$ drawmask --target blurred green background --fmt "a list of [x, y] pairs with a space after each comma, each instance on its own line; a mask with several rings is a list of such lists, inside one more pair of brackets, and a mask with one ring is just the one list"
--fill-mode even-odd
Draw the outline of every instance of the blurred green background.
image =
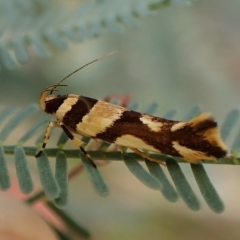
[[[152, 16], [138, 19], [139, 26], [133, 29], [128, 28], [121, 34], [108, 33], [98, 38], [79, 43], [71, 43], [68, 50], [60, 50], [51, 46], [52, 57], [48, 59], [40, 59], [31, 54], [31, 59], [29, 63], [20, 66], [18, 70], [12, 71], [2, 70], [0, 74], [1, 83], [0, 94], [0, 100], [2, 104], [23, 106], [33, 102], [38, 102], [39, 94], [46, 86], [56, 83], [68, 74], [84, 64], [106, 53], [116, 49], [120, 49], [119, 53], [92, 65], [74, 75], [66, 82], [69, 86], [63, 89], [61, 93], [73, 93], [101, 99], [110, 94], [130, 94], [133, 102], [139, 102], [142, 110], [154, 101], [160, 104], [158, 116], [175, 107], [178, 111], [178, 120], [184, 117], [189, 109], [196, 105], [201, 105], [203, 110], [213, 113], [220, 125], [228, 112], [233, 108], [238, 108], [240, 72], [239, 68], [240, 60], [240, 30], [239, 26], [240, 18], [240, 2], [236, 0], [205, 0], [194, 1], [191, 5], [178, 5], [168, 6], [159, 10]], [[206, 169], [214, 185], [225, 203], [226, 209], [223, 214], [218, 215], [210, 211], [199, 194], [203, 209], [198, 213], [190, 211], [180, 199], [177, 203], [167, 202], [159, 192], [155, 192], [142, 185], [126, 168], [121, 162], [114, 162], [101, 169], [103, 175], [111, 190], [110, 196], [105, 199], [98, 196], [94, 191], [85, 173], [70, 183], [70, 195], [67, 210], [75, 220], [90, 230], [94, 239], [115, 240], [150, 239], [154, 240], [161, 239], [197, 240], [206, 239], [240, 239], [240, 232], [238, 228], [240, 217], [240, 191], [238, 182], [240, 178], [240, 171], [238, 166], [225, 166], [207, 165]], [[198, 190], [188, 164], [180, 164], [196, 192]]]

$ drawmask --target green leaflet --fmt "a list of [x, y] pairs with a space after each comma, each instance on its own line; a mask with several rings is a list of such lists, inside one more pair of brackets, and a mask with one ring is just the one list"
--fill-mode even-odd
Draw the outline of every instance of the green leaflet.
[[[53, 3], [53, 1], [20, 1], [16, 7], [15, 3], [7, 0], [0, 1], [0, 12], [2, 25], [0, 31], [9, 37], [0, 42], [0, 71], [2, 66], [9, 70], [14, 70], [18, 68], [18, 63], [25, 63], [29, 61], [29, 57], [28, 48], [31, 47], [36, 55], [41, 58], [49, 58], [52, 54], [51, 46], [63, 49], [67, 49], [69, 41], [77, 42], [81, 42], [101, 36], [109, 32], [118, 33], [123, 33], [125, 28], [132, 28], [139, 25], [138, 19], [150, 15], [164, 7], [173, 4], [188, 4], [190, 0], [167, 0], [163, 1], [145, 0], [136, 1], [132, 0], [127, 1], [119, 0], [112, 1], [110, 0], [80, 3], [76, 5], [63, 1], [57, 1]], [[71, 17], [68, 16], [70, 10], [72, 12]], [[12, 56], [12, 49], [15, 57]]]

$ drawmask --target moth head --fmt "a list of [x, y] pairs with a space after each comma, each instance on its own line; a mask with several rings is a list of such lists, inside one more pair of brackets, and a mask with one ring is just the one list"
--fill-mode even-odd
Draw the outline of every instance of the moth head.
[[54, 94], [51, 94], [55, 91], [59, 91], [57, 89], [57, 87], [62, 86], [68, 86], [66, 85], [56, 84], [58, 85], [53, 85], [48, 87], [43, 91], [42, 92], [40, 96], [40, 105], [43, 111], [47, 110], [46, 109], [46, 104], [47, 102], [52, 100], [58, 97], [60, 97]]

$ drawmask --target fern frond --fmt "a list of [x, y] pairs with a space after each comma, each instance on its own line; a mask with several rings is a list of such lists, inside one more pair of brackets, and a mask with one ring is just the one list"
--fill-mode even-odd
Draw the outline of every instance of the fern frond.
[[122, 32], [125, 27], [136, 27], [138, 24], [138, 18], [149, 15], [163, 7], [171, 4], [180, 3], [180, 4], [190, 2], [186, 0], [144, 0], [138, 1], [134, 0], [126, 1], [120, 0], [88, 1], [84, 3], [73, 4], [73, 2], [61, 1], [30, 1], [24, 0], [19, 2], [4, 0], [0, 2], [0, 13], [1, 19], [0, 30], [0, 70], [2, 66], [9, 70], [13, 70], [17, 68], [17, 62], [22, 63], [29, 61], [29, 57], [28, 48], [31, 47], [36, 55], [41, 58], [49, 58], [52, 54], [51, 49], [53, 46], [61, 49], [67, 49], [69, 40], [75, 42], [80, 42], [98, 37], [108, 32], [118, 33]]
[[[129, 152], [123, 154], [117, 151], [108, 151], [112, 145], [104, 144], [97, 150], [91, 150], [93, 142], [85, 139], [88, 143], [86, 147], [92, 158], [107, 161], [111, 160], [124, 161], [129, 170], [142, 182], [147, 186], [155, 190], [159, 190], [168, 201], [175, 202], [178, 198], [177, 192], [189, 208], [196, 211], [200, 209], [200, 203], [178, 164], [182, 162], [187, 163], [184, 159], [155, 154], [151, 154], [152, 157], [166, 161], [167, 168], [175, 186], [176, 191], [159, 164], [143, 160], [138, 154]], [[68, 190], [67, 181], [81, 171], [84, 166], [91, 180], [93, 187], [100, 196], [107, 196], [109, 192], [108, 188], [98, 169], [92, 166], [78, 150], [74, 150], [62, 149], [68, 139], [62, 133], [58, 141], [58, 148], [47, 148], [44, 153], [37, 160], [40, 178], [45, 194], [41, 193], [31, 198], [29, 202], [36, 201], [46, 195], [61, 207], [67, 204]], [[4, 115], [8, 112], [8, 121], [2, 129], [0, 133], [1, 146], [0, 147], [0, 186], [2, 190], [7, 190], [10, 186], [10, 179], [6, 162], [6, 154], [15, 154], [15, 165], [20, 187], [23, 193], [28, 194], [33, 190], [33, 184], [27, 161], [27, 156], [34, 156], [37, 150], [37, 146], [22, 146], [25, 142], [35, 136], [40, 130], [44, 133], [44, 126], [47, 120], [42, 120], [36, 123], [24, 134], [16, 141], [16, 145], [4, 145], [5, 141], [13, 130], [17, 128], [27, 117], [36, 113], [38, 108], [34, 105], [31, 105], [14, 114], [13, 113], [17, 108], [8, 108], [8, 111], [4, 110], [0, 113], [0, 123], [3, 124]], [[200, 190], [206, 202], [214, 212], [219, 213], [224, 210], [224, 205], [213, 185], [202, 164], [196, 165], [191, 163], [191, 168]], [[240, 112], [234, 108], [226, 117], [220, 132], [225, 133], [225, 140], [231, 135], [230, 131], [234, 122], [236, 123]], [[210, 161], [204, 161], [204, 164], [229, 164], [240, 165], [240, 159], [236, 156], [220, 159], [216, 162]], [[81, 158], [83, 166], [79, 165], [74, 169], [69, 171], [67, 165], [67, 158]], [[193, 117], [201, 111], [199, 106], [193, 108], [189, 111], [184, 119], [187, 120]], [[49, 157], [56, 157], [56, 162], [55, 177], [49, 164]], [[153, 103], [144, 112], [153, 114], [157, 107], [157, 103]], [[233, 140], [233, 147], [232, 152], [236, 153], [239, 148], [239, 139]], [[148, 171], [146, 171], [137, 161], [145, 161]], [[177, 110], [169, 110], [165, 116], [173, 116]], [[36, 144], [42, 142], [37, 139]], [[133, 107], [138, 105], [132, 104]]]
[[58, 152], [57, 157], [56, 155], [55, 173], [55, 177], [57, 182], [60, 189], [60, 192], [58, 196], [54, 201], [56, 205], [60, 207], [65, 206], [66, 206], [68, 198], [68, 171], [67, 160], [66, 155], [62, 152]]
[[54, 199], [59, 197], [60, 193], [60, 188], [53, 174], [47, 155], [44, 153], [36, 159], [40, 178], [42, 186], [43, 186], [45, 194], [50, 198]]
[[196, 211], [200, 210], [200, 203], [191, 187], [183, 173], [179, 165], [173, 158], [169, 157], [167, 157], [166, 160], [167, 167], [175, 186], [179, 194], [182, 198], [183, 200], [190, 209]]
[[100, 196], [105, 197], [109, 195], [109, 190], [100, 173], [97, 167], [92, 164], [86, 157], [83, 153], [79, 151], [80, 158], [85, 169], [88, 174], [89, 177], [93, 186], [96, 191]]

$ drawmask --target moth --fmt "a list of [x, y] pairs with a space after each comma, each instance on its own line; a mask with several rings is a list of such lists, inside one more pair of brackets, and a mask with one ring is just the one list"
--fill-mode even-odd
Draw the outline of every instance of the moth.
[[107, 142], [116, 144], [122, 147], [127, 147], [144, 158], [165, 165], [165, 162], [150, 157], [144, 150], [152, 152], [164, 154], [182, 158], [191, 163], [197, 163], [202, 160], [214, 160], [225, 156], [227, 152], [227, 148], [222, 140], [216, 123], [210, 113], [203, 113], [189, 121], [185, 122], [170, 120], [138, 112], [107, 102], [75, 94], [59, 95], [52, 94], [61, 86], [68, 86], [61, 83], [76, 72], [90, 64], [116, 52], [112, 52], [93, 61], [86, 64], [73, 72], [56, 84], [48, 87], [43, 90], [40, 96], [40, 105], [43, 111], [56, 117], [56, 121], [52, 121], [48, 124], [42, 146], [36, 157], [39, 157], [44, 150], [50, 135], [51, 127], [60, 127], [74, 144], [78, 148], [92, 161], [91, 158], [83, 148], [84, 142], [74, 136], [76, 134], [98, 140], [99, 139]]

